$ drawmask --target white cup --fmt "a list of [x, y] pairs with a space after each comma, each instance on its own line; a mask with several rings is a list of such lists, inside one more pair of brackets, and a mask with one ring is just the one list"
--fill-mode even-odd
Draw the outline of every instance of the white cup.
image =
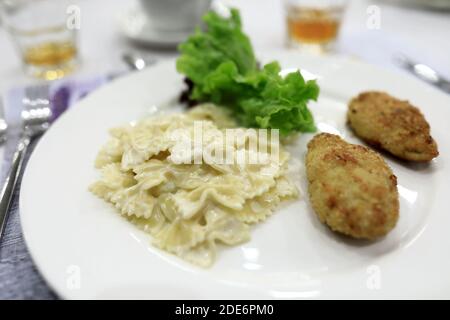
[[149, 21], [155, 30], [170, 32], [191, 32], [200, 21], [203, 14], [210, 8], [211, 0], [140, 0], [141, 6]]

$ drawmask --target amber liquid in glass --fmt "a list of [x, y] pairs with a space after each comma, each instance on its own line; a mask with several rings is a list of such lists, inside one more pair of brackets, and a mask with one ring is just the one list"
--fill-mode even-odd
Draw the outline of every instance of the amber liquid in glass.
[[68, 62], [72, 60], [76, 55], [76, 48], [72, 42], [66, 41], [68, 42], [50, 42], [39, 44], [25, 49], [24, 58], [25, 62], [33, 65], [40, 66], [45, 66], [60, 65]]
[[295, 8], [289, 8], [287, 16], [287, 25], [290, 41], [295, 43], [303, 44], [324, 45], [335, 41], [337, 37], [340, 25], [340, 20], [341, 10], [333, 8], [318, 9], [310, 8]]
[[52, 80], [60, 78], [73, 71], [74, 64], [77, 54], [77, 50], [74, 43], [70, 41], [63, 41], [59, 42], [46, 42], [37, 44], [24, 49], [23, 56], [24, 62], [38, 71], [33, 72], [35, 76], [49, 80]]

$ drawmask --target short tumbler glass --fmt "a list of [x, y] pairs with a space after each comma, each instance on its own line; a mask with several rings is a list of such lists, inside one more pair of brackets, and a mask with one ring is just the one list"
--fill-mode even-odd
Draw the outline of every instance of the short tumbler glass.
[[333, 50], [335, 43], [337, 39], [344, 11], [348, 1], [344, 0], [285, 0], [285, 12], [288, 36], [288, 46], [297, 48], [316, 53], [325, 53]]
[[2, 2], [2, 19], [5, 27], [11, 36], [12, 40], [20, 55], [26, 73], [34, 77], [48, 80], [52, 80], [60, 78], [74, 71], [79, 62], [77, 43], [77, 33], [79, 24], [73, 22], [78, 18], [72, 15], [77, 12], [70, 9], [70, 2], [62, 0], [11, 0]]

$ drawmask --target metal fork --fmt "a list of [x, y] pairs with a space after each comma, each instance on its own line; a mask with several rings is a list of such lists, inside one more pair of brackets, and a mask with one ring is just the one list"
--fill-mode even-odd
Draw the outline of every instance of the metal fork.
[[30, 142], [35, 138], [45, 132], [49, 126], [52, 113], [48, 93], [48, 85], [31, 87], [25, 89], [25, 96], [23, 100], [24, 107], [21, 114], [22, 122], [22, 133], [16, 150], [14, 154], [11, 166], [0, 195], [0, 240], [3, 234], [10, 209], [13, 193], [22, 169], [26, 153]]

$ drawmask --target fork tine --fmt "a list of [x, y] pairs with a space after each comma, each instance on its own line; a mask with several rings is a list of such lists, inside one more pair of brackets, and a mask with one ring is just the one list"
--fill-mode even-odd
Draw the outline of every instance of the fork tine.
[[44, 85], [27, 87], [25, 90], [24, 100], [23, 101], [24, 107], [21, 113], [24, 128], [26, 129], [32, 127], [33, 127], [34, 131], [41, 131], [47, 129], [52, 115], [52, 111], [50, 107], [49, 94], [49, 86], [46, 84]]
[[48, 105], [49, 103], [49, 86], [47, 85], [40, 85], [36, 86], [25, 87], [24, 103], [25, 107], [29, 109], [30, 108], [35, 108], [37, 104], [38, 105]]

